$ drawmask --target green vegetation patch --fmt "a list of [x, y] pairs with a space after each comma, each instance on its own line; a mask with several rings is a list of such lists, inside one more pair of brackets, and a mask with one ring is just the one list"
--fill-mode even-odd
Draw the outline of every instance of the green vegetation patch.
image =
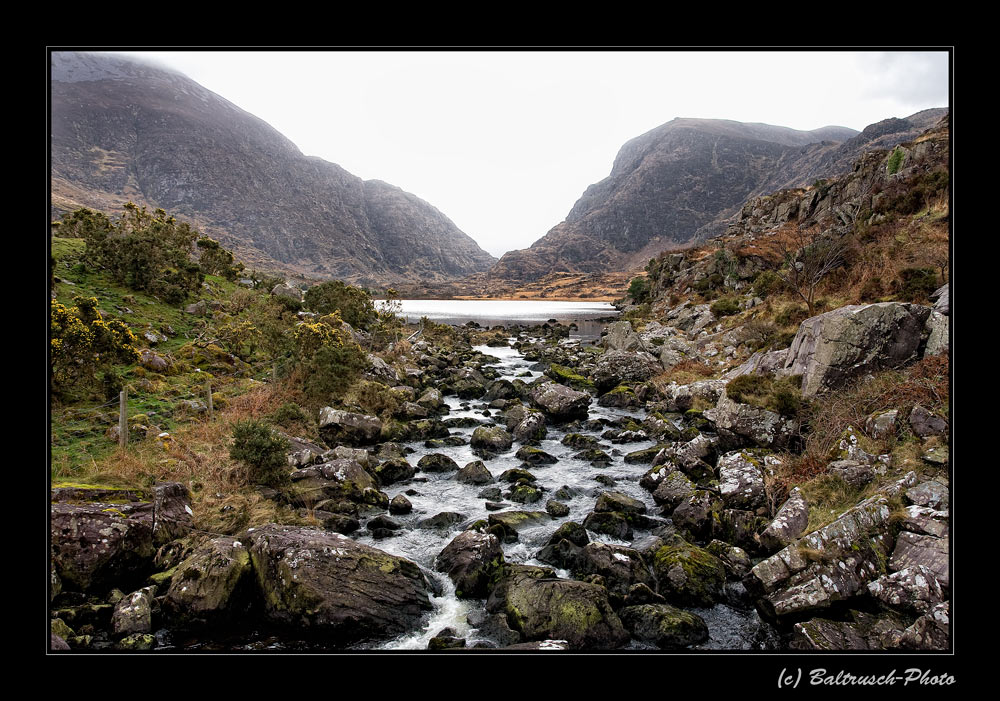
[[801, 407], [801, 375], [777, 378], [765, 375], [747, 374], [735, 378], [728, 383], [726, 389], [727, 396], [734, 401], [760, 407], [787, 416], [795, 416]]

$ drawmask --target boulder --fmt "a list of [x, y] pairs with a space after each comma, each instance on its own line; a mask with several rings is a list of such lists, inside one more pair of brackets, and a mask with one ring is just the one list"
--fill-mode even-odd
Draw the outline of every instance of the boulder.
[[119, 638], [138, 633], [144, 634], [152, 631], [152, 613], [153, 587], [147, 587], [123, 597], [116, 603], [111, 622], [111, 631], [113, 636]]
[[904, 649], [917, 650], [948, 650], [950, 640], [950, 603], [946, 601], [937, 604], [927, 613], [918, 618], [912, 625], [905, 630], [899, 640], [899, 646]]
[[410, 513], [412, 510], [412, 504], [404, 495], [399, 494], [392, 498], [389, 504], [389, 513], [396, 515], [404, 515]]
[[171, 363], [167, 358], [156, 353], [148, 349], [143, 349], [140, 353], [140, 364], [144, 368], [151, 371], [159, 373], [168, 373], [171, 367]]
[[378, 490], [378, 484], [373, 477], [356, 462], [349, 459], [338, 459], [330, 462], [301, 469], [291, 473], [290, 495], [295, 502], [306, 505], [315, 504], [325, 499], [341, 500], [384, 507], [388, 505], [388, 496]]
[[545, 424], [545, 418], [541, 413], [534, 411], [529, 411], [520, 422], [513, 427], [512, 432], [515, 440], [521, 443], [539, 441], [545, 438], [547, 431]]
[[495, 583], [499, 578], [504, 566], [504, 559], [500, 541], [496, 536], [472, 531], [464, 531], [454, 538], [439, 554], [435, 561], [435, 569], [448, 575], [454, 584], [457, 598], [486, 598]]
[[860, 503], [832, 522], [755, 565], [743, 582], [749, 591], [762, 597], [758, 602], [758, 609], [769, 618], [795, 616], [822, 609], [866, 591], [867, 584], [884, 574], [891, 544], [888, 500], [883, 496], [877, 495]]
[[328, 445], [336, 445], [345, 444], [351, 446], [374, 444], [378, 441], [382, 428], [382, 421], [376, 417], [336, 410], [329, 407], [325, 407], [320, 410], [319, 417], [319, 433]]
[[720, 456], [716, 465], [719, 475], [719, 491], [725, 505], [730, 508], [754, 510], [767, 504], [762, 464], [766, 458], [762, 455], [756, 455], [748, 451], [733, 451]]
[[549, 577], [536, 577], [526, 573], [515, 573], [503, 581], [491, 595], [487, 610], [506, 615], [510, 627], [528, 641], [564, 640], [570, 649], [587, 650], [615, 649], [625, 645], [630, 637], [609, 603], [606, 590], [599, 585]]
[[781, 375], [802, 375], [802, 395], [809, 396], [841, 386], [853, 378], [883, 369], [898, 367], [916, 359], [925, 323], [931, 311], [929, 307], [906, 303], [889, 302], [863, 305], [849, 305], [808, 319], [802, 323], [791, 345]]
[[654, 581], [643, 558], [639, 552], [631, 548], [616, 545], [592, 542], [584, 546], [576, 559], [575, 568], [578, 572], [585, 574], [596, 574], [603, 578], [608, 591], [624, 597], [633, 585], [638, 584], [654, 587]]
[[187, 626], [208, 624], [232, 618], [241, 613], [249, 602], [250, 594], [246, 589], [253, 577], [248, 548], [240, 541], [232, 537], [223, 536], [210, 540], [199, 547], [177, 567], [164, 600], [164, 610], [175, 625]]
[[448, 472], [460, 470], [458, 464], [450, 457], [441, 453], [431, 453], [422, 457], [417, 464], [421, 471], [428, 472]]
[[889, 562], [889, 571], [897, 572], [920, 565], [932, 572], [942, 587], [947, 589], [950, 585], [949, 562], [949, 542], [947, 538], [942, 538], [903, 531], [897, 536], [896, 545]]
[[722, 561], [707, 551], [689, 543], [675, 534], [668, 539], [652, 554], [652, 569], [658, 583], [658, 592], [670, 602], [680, 606], [708, 607], [723, 599], [725, 595], [726, 570]]
[[150, 573], [156, 549], [153, 538], [152, 506], [149, 502], [121, 503], [57, 503], [51, 504], [50, 515], [51, 552], [53, 565], [64, 590], [77, 591], [105, 591], [113, 586], [128, 587], [140, 585]]
[[673, 469], [660, 479], [652, 495], [655, 502], [663, 506], [664, 513], [670, 513], [686, 500], [693, 496], [697, 490], [696, 486], [679, 470]]
[[932, 311], [925, 324], [925, 329], [928, 334], [926, 345], [924, 351], [924, 357], [944, 354], [948, 354], [950, 349], [949, 330], [949, 317], [936, 310]]
[[490, 454], [495, 454], [504, 452], [510, 449], [513, 443], [513, 436], [500, 426], [479, 426], [474, 431], [472, 435], [470, 445], [474, 451], [483, 452]]
[[601, 340], [601, 345], [610, 351], [646, 351], [648, 349], [640, 336], [632, 328], [630, 321], [616, 321], [606, 327], [606, 331]]
[[809, 509], [808, 501], [800, 488], [796, 487], [791, 490], [787, 499], [779, 509], [773, 520], [758, 537], [759, 545], [767, 552], [774, 552], [787, 546], [795, 540], [803, 531], [808, 523]]
[[881, 577], [868, 584], [868, 593], [891, 607], [919, 615], [927, 613], [934, 606], [944, 600], [944, 595], [934, 572], [921, 565], [915, 565]]
[[288, 299], [294, 302], [302, 303], [303, 299], [303, 294], [302, 290], [287, 283], [281, 283], [274, 286], [271, 290], [270, 294], [276, 296]]
[[715, 424], [716, 428], [727, 431], [750, 441], [759, 447], [780, 450], [788, 448], [796, 438], [798, 431], [798, 423], [795, 419], [786, 417], [766, 409], [732, 401], [724, 391], [716, 407], [705, 411], [704, 417]]
[[623, 623], [636, 639], [656, 645], [659, 649], [677, 649], [699, 644], [707, 641], [709, 636], [708, 628], [704, 620], [695, 614], [681, 610], [667, 604], [660, 603], [624, 607], [620, 614]]
[[469, 463], [459, 471], [455, 476], [456, 481], [467, 484], [477, 485], [493, 483], [495, 481], [493, 476], [482, 461], [475, 461]]
[[396, 458], [391, 458], [374, 467], [371, 472], [377, 479], [380, 485], [389, 485], [400, 482], [404, 482], [413, 478], [416, 473], [416, 468], [411, 465], [405, 458], [400, 457]]
[[661, 373], [663, 368], [654, 356], [644, 352], [608, 351], [596, 363], [593, 375], [595, 386], [600, 393], [605, 393], [620, 385], [627, 384], [641, 383]]
[[592, 400], [589, 393], [577, 391], [558, 383], [550, 382], [537, 387], [533, 391], [531, 397], [534, 404], [553, 420], [563, 422], [586, 417], [588, 408]]
[[417, 627], [425, 614], [433, 608], [430, 602], [428, 582], [418, 566], [413, 562], [356, 542], [344, 536], [315, 529], [268, 524], [248, 531], [251, 558], [266, 618], [273, 623], [322, 634], [326, 639], [346, 643], [373, 637], [381, 638], [403, 634]]
[[923, 438], [924, 437], [948, 434], [948, 422], [940, 416], [934, 414], [918, 404], [912, 410], [909, 417], [909, 423], [915, 434]]
[[946, 283], [935, 291], [930, 297], [930, 300], [935, 302], [933, 309], [937, 312], [946, 316], [950, 314], [950, 283]]

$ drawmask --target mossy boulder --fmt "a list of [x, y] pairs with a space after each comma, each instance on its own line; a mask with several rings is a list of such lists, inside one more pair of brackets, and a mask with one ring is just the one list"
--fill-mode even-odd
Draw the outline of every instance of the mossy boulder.
[[321, 634], [330, 642], [347, 643], [371, 637], [383, 637], [403, 634], [417, 627], [425, 614], [433, 608], [429, 598], [429, 586], [424, 575], [415, 563], [356, 542], [344, 536], [315, 529], [268, 524], [248, 531], [249, 549], [265, 616], [272, 623]]
[[404, 458], [400, 457], [398, 458], [391, 458], [378, 465], [371, 470], [372, 474], [376, 477], [380, 485], [388, 485], [400, 482], [404, 482], [413, 478], [417, 470]]
[[205, 543], [196, 550], [176, 568], [163, 603], [164, 611], [175, 625], [188, 626], [203, 625], [233, 618], [243, 612], [249, 604], [251, 596], [252, 574], [249, 550], [241, 541], [231, 537], [219, 537]]
[[547, 513], [540, 511], [504, 511], [490, 514], [488, 518], [488, 530], [498, 536], [505, 543], [517, 542], [518, 538], [517, 531], [543, 522], [551, 521], [551, 517]]
[[485, 598], [501, 574], [504, 566], [504, 559], [500, 541], [496, 536], [469, 530], [459, 534], [440, 552], [435, 561], [435, 569], [448, 575], [455, 585], [457, 598]]
[[598, 498], [593, 511], [598, 513], [605, 512], [616, 512], [632, 514], [641, 514], [646, 512], [646, 506], [642, 502], [619, 492], [608, 491], [601, 494]]
[[545, 451], [531, 446], [522, 446], [514, 456], [529, 465], [534, 465], [553, 464], [559, 461], [558, 459]]
[[585, 519], [583, 524], [586, 529], [598, 534], [608, 535], [619, 540], [630, 541], [633, 537], [633, 530], [631, 524], [624, 514], [617, 512], [591, 512]]
[[680, 606], [708, 607], [719, 601], [723, 600], [726, 572], [723, 562], [707, 551], [689, 543], [675, 534], [653, 553], [652, 562], [653, 572], [658, 582], [658, 592], [670, 602]]
[[590, 393], [577, 391], [557, 383], [550, 382], [536, 387], [532, 392], [531, 397], [533, 403], [551, 419], [558, 422], [564, 422], [587, 417], [588, 408], [592, 400]]
[[336, 500], [344, 500], [359, 504], [388, 507], [389, 497], [378, 489], [378, 484], [372, 476], [354, 460], [342, 458], [324, 464], [307, 467], [291, 473], [291, 484], [289, 488], [289, 496], [296, 503], [310, 505], [329, 499]]
[[491, 597], [491, 606], [505, 614], [511, 628], [520, 633], [526, 641], [564, 640], [571, 649], [592, 650], [616, 649], [625, 645], [630, 637], [608, 600], [607, 591], [599, 585], [554, 578], [537, 578], [524, 574], [515, 574], [505, 579]]
[[575, 372], [570, 368], [557, 364], [551, 364], [544, 374], [559, 383], [580, 391], [594, 391], [595, 387], [593, 382], [587, 378]]
[[319, 413], [319, 433], [326, 443], [331, 446], [342, 445], [352, 446], [373, 444], [379, 441], [383, 426], [382, 421], [376, 417], [337, 410], [330, 407], [323, 407]]
[[465, 484], [480, 485], [493, 483], [495, 479], [483, 462], [478, 460], [469, 463], [455, 474], [455, 480]]
[[600, 575], [603, 579], [608, 591], [623, 597], [627, 594], [630, 588], [635, 584], [654, 585], [654, 581], [642, 556], [637, 550], [622, 546], [592, 542], [582, 548], [575, 568], [579, 573]]
[[498, 426], [480, 426], [475, 429], [472, 435], [470, 444], [474, 452], [480, 453], [493, 454], [501, 453], [510, 449], [513, 443], [513, 436], [502, 427]]
[[450, 472], [459, 470], [458, 464], [450, 457], [441, 453], [432, 453], [422, 457], [417, 464], [421, 471], [428, 472]]
[[631, 387], [620, 385], [600, 397], [598, 401], [598, 406], [621, 408], [639, 407], [643, 406], [644, 402], [640, 401]]
[[705, 621], [695, 614], [681, 610], [667, 604], [646, 604], [635, 606], [628, 606], [620, 611], [621, 621], [636, 639], [653, 644], [662, 649], [677, 649], [699, 644], [708, 640], [709, 632]]

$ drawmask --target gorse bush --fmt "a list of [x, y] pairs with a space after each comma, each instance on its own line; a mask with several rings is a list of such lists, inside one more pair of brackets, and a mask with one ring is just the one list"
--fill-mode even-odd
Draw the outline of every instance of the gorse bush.
[[905, 152], [900, 147], [896, 147], [890, 155], [887, 162], [887, 174], [892, 175], [898, 173], [905, 157]]
[[[83, 208], [65, 215], [58, 226], [60, 236], [82, 238], [86, 244], [85, 263], [94, 268], [106, 271], [116, 283], [138, 291], [148, 292], [171, 304], [180, 304], [193, 292], [198, 290], [206, 272], [220, 274], [234, 280], [242, 266], [233, 262], [232, 255], [211, 239], [203, 238], [185, 222], [179, 222], [160, 208], [152, 213], [130, 202], [125, 204], [123, 214], [112, 220], [102, 213]], [[203, 267], [190, 258], [197, 242], [202, 251]]]
[[98, 373], [107, 373], [115, 363], [125, 364], [137, 362], [140, 356], [136, 346], [137, 340], [126, 324], [118, 320], [105, 321], [97, 307], [97, 298], [74, 297], [75, 307], [68, 307], [54, 300], [50, 304], [50, 375], [54, 394], [62, 394], [71, 388], [86, 389], [101, 385], [105, 388], [120, 386], [120, 382], [111, 381], [111, 375], [99, 380]]
[[286, 439], [274, 433], [266, 423], [252, 420], [244, 420], [236, 423], [233, 430], [233, 443], [230, 449], [230, 458], [242, 464], [247, 469], [249, 479], [252, 483], [275, 487], [285, 484], [289, 478], [289, 471], [286, 456], [290, 446]]
[[644, 277], [637, 277], [632, 279], [628, 292], [629, 297], [636, 303], [642, 303], [648, 301], [650, 290], [650, 284], [648, 279]]
[[376, 320], [377, 316], [373, 303], [369, 294], [361, 289], [344, 283], [338, 280], [331, 280], [312, 287], [307, 290], [304, 297], [304, 304], [307, 309], [323, 315], [339, 311], [341, 319], [357, 329], [366, 329]]

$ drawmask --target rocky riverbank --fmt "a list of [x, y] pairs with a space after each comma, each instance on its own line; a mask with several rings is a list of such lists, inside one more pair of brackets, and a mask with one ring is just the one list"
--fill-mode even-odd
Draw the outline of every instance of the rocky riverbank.
[[[739, 378], [795, 385], [799, 399], [828, 396], [858, 379], [947, 352], [947, 285], [934, 306], [888, 303], [845, 307], [805, 320], [788, 349], [756, 355], [738, 329], [724, 329], [708, 305], [681, 305], [654, 321], [611, 323], [597, 343], [571, 338], [572, 328], [558, 324], [506, 329], [462, 326], [401, 348], [391, 362], [371, 356], [368, 378], [398, 399], [390, 415], [374, 416], [329, 406], [318, 412], [318, 441], [291, 437], [286, 488], [259, 487], [259, 494], [308, 517], [313, 525], [258, 523], [233, 536], [195, 530], [187, 485], [169, 482], [145, 491], [75, 485], [51, 490], [51, 609], [53, 650], [280, 649], [333, 650], [386, 647], [529, 649], [947, 649], [950, 581], [947, 417], [919, 405], [894, 407], [844, 431], [822, 472], [844, 486], [844, 508], [818, 523], [809, 480], [792, 489], [782, 471], [802, 445], [804, 428], [799, 413], [769, 409]], [[897, 452], [870, 453], [873, 437], [906, 436], [921, 448], [916, 469]], [[711, 368], [710, 377], [684, 375], [686, 367]]]

